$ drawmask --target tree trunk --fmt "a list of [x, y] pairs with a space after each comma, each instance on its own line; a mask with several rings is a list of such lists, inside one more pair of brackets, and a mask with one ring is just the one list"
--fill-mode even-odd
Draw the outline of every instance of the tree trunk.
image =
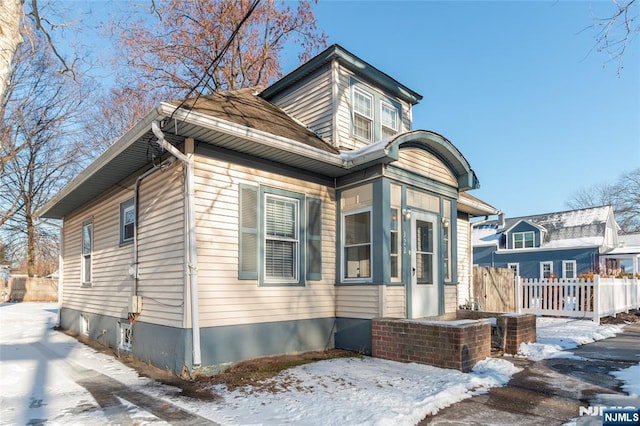
[[0, 3], [0, 98], [1, 100], [8, 84], [8, 79], [14, 54], [22, 39], [20, 32], [20, 24], [22, 17], [22, 1], [18, 0], [2, 0]]

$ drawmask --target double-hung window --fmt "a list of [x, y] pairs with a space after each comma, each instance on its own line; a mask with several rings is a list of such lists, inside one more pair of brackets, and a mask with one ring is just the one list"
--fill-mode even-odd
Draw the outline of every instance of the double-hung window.
[[543, 262], [540, 262], [540, 278], [543, 279], [549, 279], [553, 278], [553, 262], [551, 261], [547, 261]]
[[401, 212], [402, 200], [402, 188], [400, 185], [392, 184], [390, 186], [390, 202], [391, 206], [390, 219], [390, 231], [389, 235], [390, 239], [389, 249], [390, 263], [390, 278], [391, 282], [401, 282], [402, 258], [401, 250], [402, 216]]
[[513, 248], [516, 249], [530, 248], [534, 247], [534, 231], [527, 231], [525, 232], [521, 232], [513, 233]]
[[564, 260], [566, 261], [562, 261], [562, 278], [569, 279], [577, 278], [577, 262], [574, 260]]
[[364, 211], [357, 211], [346, 213], [344, 215], [343, 227], [344, 231], [344, 279], [359, 279], [371, 277], [371, 208]]
[[372, 220], [373, 188], [372, 184], [366, 184], [342, 192], [340, 201], [341, 211], [341, 242], [342, 260], [341, 271], [342, 279], [346, 281], [370, 281], [372, 277]]
[[298, 200], [265, 193], [265, 237], [264, 274], [265, 282], [298, 282], [299, 266], [299, 207]]
[[514, 276], [518, 276], [520, 275], [519, 270], [519, 263], [508, 263], [507, 267], [513, 270], [514, 272]]
[[355, 87], [353, 88], [353, 132], [355, 136], [368, 141], [373, 141], [373, 97], [369, 94]]
[[135, 210], [134, 199], [123, 202], [120, 206], [120, 242], [121, 244], [133, 241], [136, 223], [136, 214]]
[[387, 102], [381, 101], [381, 137], [386, 138], [394, 135], [398, 133], [398, 112], [396, 107], [392, 105]]
[[311, 198], [297, 193], [264, 186], [257, 186], [241, 184], [239, 188], [239, 253], [238, 278], [256, 280], [262, 285], [304, 285], [306, 280], [320, 280], [322, 276], [322, 205], [319, 199]]
[[84, 286], [91, 286], [92, 280], [92, 263], [93, 241], [93, 221], [88, 221], [83, 223], [82, 228], [82, 232], [81, 275], [81, 284]]

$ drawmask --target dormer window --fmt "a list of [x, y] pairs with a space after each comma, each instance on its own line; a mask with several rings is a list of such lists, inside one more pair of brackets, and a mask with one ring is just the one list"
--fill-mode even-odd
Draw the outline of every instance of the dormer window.
[[534, 248], [534, 231], [528, 231], [526, 232], [519, 232], [513, 233], [513, 249]]
[[398, 112], [397, 108], [387, 102], [381, 101], [381, 135], [383, 139], [394, 135], [398, 133]]
[[369, 94], [359, 89], [354, 87], [353, 94], [353, 131], [355, 136], [370, 141], [372, 140], [373, 132], [373, 97]]
[[351, 136], [358, 141], [368, 143], [378, 141], [396, 135], [401, 131], [402, 121], [402, 108], [398, 100], [390, 97], [386, 94], [353, 78], [351, 80]]

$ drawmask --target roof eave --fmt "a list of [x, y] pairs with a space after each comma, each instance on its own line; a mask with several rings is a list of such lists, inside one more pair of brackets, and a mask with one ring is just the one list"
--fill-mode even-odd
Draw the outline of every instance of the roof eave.
[[180, 120], [212, 130], [246, 139], [268, 147], [316, 159], [333, 166], [342, 167], [343, 162], [339, 155], [328, 152], [299, 142], [288, 138], [238, 124], [195, 111], [181, 109], [174, 111], [175, 107], [166, 103], [160, 103], [157, 108], [164, 112], [166, 117], [173, 112], [173, 118]]
[[62, 200], [76, 190], [99, 170], [108, 164], [134, 142], [148, 131], [151, 125], [154, 120], [159, 120], [165, 117], [158, 107], [154, 108], [146, 115], [134, 126], [104, 152], [76, 177], [70, 182], [59, 192], [42, 206], [36, 213], [37, 217], [56, 219], [62, 219], [62, 215], [48, 215], [49, 211]]
[[392, 92], [400, 98], [414, 105], [420, 101], [423, 97], [380, 70], [359, 58], [348, 51], [338, 44], [334, 44], [271, 85], [261, 92], [260, 96], [265, 99], [272, 98], [290, 86], [296, 83], [305, 76], [335, 59], [337, 60], [348, 69], [367, 78], [378, 85]]

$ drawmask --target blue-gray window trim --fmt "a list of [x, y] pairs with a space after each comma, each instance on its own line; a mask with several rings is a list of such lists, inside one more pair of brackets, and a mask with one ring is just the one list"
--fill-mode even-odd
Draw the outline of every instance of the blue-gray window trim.
[[261, 204], [258, 199], [258, 187], [245, 184], [239, 184], [239, 249], [238, 278], [242, 280], [253, 280], [258, 279], [259, 259], [258, 255], [260, 244], [258, 238], [258, 226], [260, 214], [259, 210]]
[[[94, 221], [92, 217], [82, 222], [81, 233], [81, 272], [80, 270], [81, 279], [80, 279], [82, 287], [92, 287], [93, 283], [93, 276], [94, 272], [93, 267], [93, 263], [95, 240], [95, 236]], [[86, 270], [85, 264], [86, 260], [86, 256], [84, 252], [84, 230], [86, 226], [90, 226], [90, 245], [91, 245], [89, 253], [88, 253], [90, 265], [90, 274], [88, 282], [84, 279]]]
[[[239, 270], [238, 277], [242, 280], [258, 280], [259, 286], [305, 286], [307, 280], [321, 279], [321, 274], [315, 274], [307, 275], [308, 269], [305, 255], [308, 242], [307, 229], [306, 202], [321, 202], [316, 199], [306, 199], [303, 194], [262, 185], [239, 184], [240, 197], [239, 206]], [[266, 282], [263, 257], [265, 250], [265, 210], [264, 205], [267, 194], [298, 200], [298, 260], [298, 281], [293, 283], [289, 282]], [[251, 238], [257, 238], [255, 246], [248, 243]], [[321, 236], [313, 235], [311, 241], [316, 241]]]
[[[306, 269], [306, 276], [307, 280], [312, 280], [316, 281], [322, 279], [322, 203], [320, 199], [312, 198], [307, 198], [307, 217], [306, 222], [307, 236], [307, 256], [305, 257]], [[312, 217], [313, 213], [317, 214]], [[316, 246], [314, 250], [314, 245]]]
[[354, 128], [353, 92], [354, 91], [354, 87], [372, 97], [373, 120], [372, 127], [372, 140], [367, 142], [374, 142], [380, 140], [382, 132], [381, 113], [381, 102], [383, 101], [396, 108], [397, 112], [398, 128], [397, 130], [400, 134], [402, 127], [403, 121], [401, 104], [395, 99], [385, 95], [374, 88], [364, 83], [353, 77], [350, 77], [350, 122], [351, 120], [350, 133], [351, 137], [360, 140], [366, 140], [355, 135]]
[[124, 229], [125, 210], [131, 207], [134, 207], [134, 220], [133, 225], [134, 229], [133, 232], [136, 233], [137, 221], [137, 212], [134, 205], [134, 198], [132, 198], [126, 201], [125, 201], [120, 204], [120, 239], [119, 241], [121, 245], [126, 244], [131, 244], [134, 240], [134, 236], [125, 239], [125, 227]]

